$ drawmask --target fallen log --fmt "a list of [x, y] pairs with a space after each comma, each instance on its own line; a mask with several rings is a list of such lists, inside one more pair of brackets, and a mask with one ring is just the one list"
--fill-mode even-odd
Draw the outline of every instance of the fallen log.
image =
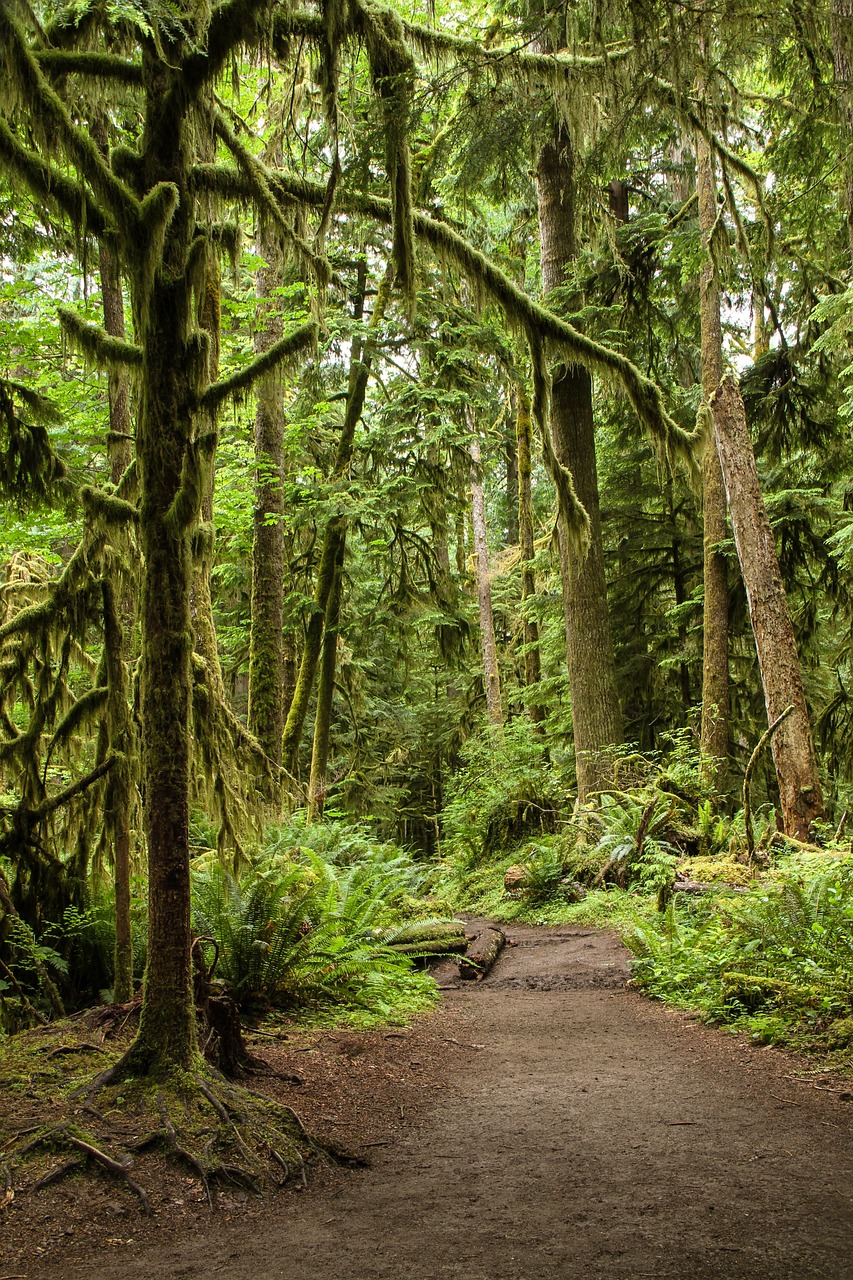
[[457, 953], [465, 951], [468, 944], [465, 922], [456, 920], [431, 921], [414, 921], [387, 931], [381, 939], [383, 943], [401, 954], [414, 955], [438, 955], [448, 953]]
[[465, 955], [459, 962], [459, 977], [468, 980], [480, 980], [485, 977], [492, 967], [506, 942], [506, 937], [502, 930], [489, 926], [478, 932], [468, 946]]

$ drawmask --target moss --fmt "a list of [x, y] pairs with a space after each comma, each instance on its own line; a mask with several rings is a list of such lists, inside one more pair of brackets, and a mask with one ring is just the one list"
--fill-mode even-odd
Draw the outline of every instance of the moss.
[[724, 972], [721, 979], [721, 989], [724, 1000], [733, 1002], [742, 1006], [746, 1011], [753, 1012], [768, 1005], [803, 1007], [815, 1001], [817, 994], [813, 989], [795, 984], [789, 981], [736, 971]]
[[75, 347], [86, 357], [100, 365], [129, 369], [139, 368], [142, 363], [142, 349], [138, 346], [121, 339], [112, 337], [102, 327], [85, 322], [76, 312], [67, 308], [59, 307], [58, 314], [63, 330]]

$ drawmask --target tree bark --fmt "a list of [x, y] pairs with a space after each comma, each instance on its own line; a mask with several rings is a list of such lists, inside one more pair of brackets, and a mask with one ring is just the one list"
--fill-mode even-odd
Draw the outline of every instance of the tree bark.
[[307, 810], [309, 822], [322, 817], [326, 796], [332, 708], [335, 682], [345, 547], [345, 541], [341, 540], [334, 569], [334, 576], [328, 599], [325, 616], [315, 719]]
[[[541, 671], [538, 624], [531, 611], [535, 590], [535, 580], [533, 567], [534, 551], [534, 534], [532, 500], [532, 433], [530, 407], [524, 387], [517, 383], [513, 394], [516, 422], [518, 508], [518, 525], [521, 560], [521, 585], [524, 648], [525, 685], [529, 692], [541, 682]], [[529, 702], [528, 715], [536, 726], [546, 718], [544, 708], [536, 702]]]
[[[125, 1003], [133, 995], [133, 954], [131, 924], [130, 860], [131, 844], [130, 818], [131, 794], [130, 761], [135, 755], [127, 697], [126, 664], [130, 661], [132, 638], [136, 617], [133, 595], [125, 584], [121, 592], [120, 615], [114, 618], [115, 628], [109, 636], [113, 622], [111, 589], [105, 608], [105, 640], [110, 690], [109, 735], [112, 748], [122, 756], [120, 765], [113, 769], [106, 785], [113, 816], [113, 859], [116, 932], [114, 955], [113, 998], [116, 1003]], [[131, 417], [129, 377], [126, 370], [110, 368], [108, 376], [109, 432], [107, 450], [112, 484], [117, 485], [133, 459], [133, 426]], [[124, 307], [120, 266], [109, 246], [102, 240], [99, 244], [99, 269], [105, 330], [112, 337], [125, 339]], [[104, 155], [109, 150], [106, 127], [102, 118], [94, 120], [92, 128], [93, 137]]]
[[[255, 423], [255, 503], [253, 511], [253, 539], [248, 714], [249, 728], [274, 763], [281, 764], [284, 720], [284, 653], [283, 646], [284, 534], [283, 516], [284, 410], [280, 376], [272, 374], [258, 384]], [[255, 353], [263, 353], [282, 337], [283, 325], [275, 290], [282, 284], [280, 252], [270, 236], [260, 236], [260, 248], [267, 264], [257, 272], [257, 290], [262, 321], [255, 336]]]
[[811, 822], [824, 816], [823, 800], [795, 638], [770, 525], [762, 497], [740, 392], [733, 378], [726, 377], [712, 400], [717, 434], [717, 445], [741, 571], [746, 589], [764, 691], [768, 722], [772, 724], [791, 703], [794, 708], [774, 734], [772, 748], [786, 834], [807, 841]]
[[[582, 366], [562, 367], [555, 372], [552, 390], [551, 424], [554, 453], [573, 477], [576, 491], [590, 519], [590, 547], [582, 564], [575, 563], [570, 553], [566, 531], [560, 522], [560, 560], [579, 797], [582, 801], [604, 781], [606, 749], [622, 741], [622, 720], [617, 691], [615, 663], [607, 604], [590, 375]], [[574, 165], [571, 139], [564, 126], [556, 126], [550, 139], [540, 151], [537, 170], [537, 187], [543, 290], [546, 296], [565, 284], [566, 271], [575, 254], [574, 203]]]
[[[133, 277], [136, 331], [143, 350], [137, 432], [141, 490], [139, 530], [146, 570], [142, 585], [141, 615], [142, 621], [141, 689], [144, 822], [148, 848], [149, 890], [148, 956], [139, 1029], [128, 1058], [128, 1068], [143, 1073], [192, 1068], [199, 1061], [192, 990], [190, 910], [189, 835], [191, 671], [192, 628], [190, 610], [192, 575], [191, 522], [170, 517], [195, 426], [187, 395], [197, 380], [191, 286], [185, 269], [193, 228], [193, 203], [189, 185], [189, 155], [182, 124], [163, 127], [163, 110], [174, 74], [151, 48], [142, 52], [147, 97], [146, 123], [141, 145], [143, 188], [149, 191], [162, 182], [174, 183], [180, 199], [166, 228], [159, 268], [149, 280], [143, 266]], [[138, 260], [146, 260], [141, 245]]]
[[[728, 586], [726, 562], [718, 547], [727, 538], [726, 497], [715, 438], [710, 439], [703, 463], [703, 537], [704, 559], [703, 659], [702, 714], [700, 748], [701, 767], [704, 780], [718, 791], [724, 787], [728, 766], [729, 719]], [[717, 215], [717, 195], [712, 155], [707, 144], [701, 136], [696, 143], [699, 218], [705, 253], [700, 275], [700, 319], [703, 398], [710, 403], [722, 380], [723, 367], [719, 288], [709, 242]]]
[[853, 260], [853, 159], [850, 154], [853, 150], [853, 0], [832, 0], [831, 17], [831, 27], [835, 83], [842, 133], [841, 148], [845, 158], [843, 165], [845, 188], [845, 211], [850, 253]]
[[[481, 477], [481, 453], [479, 439], [473, 433], [469, 449], [472, 461], [471, 488], [471, 506], [475, 553], [475, 564], [478, 596], [481, 649], [483, 663], [485, 692], [488, 719], [493, 729], [500, 734], [503, 729], [503, 715], [489, 576], [489, 566], [484, 494]], [[469, 412], [469, 429], [475, 430], [473, 415]]]

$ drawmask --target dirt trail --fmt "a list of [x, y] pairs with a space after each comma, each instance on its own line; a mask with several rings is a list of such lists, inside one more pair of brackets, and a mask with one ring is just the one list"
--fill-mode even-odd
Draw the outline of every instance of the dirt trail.
[[473, 1280], [542, 1280], [546, 1277], [683, 1280], [845, 1280], [853, 1275], [853, 1102], [791, 1079], [791, 1061], [686, 1020], [624, 988], [627, 966], [623, 948], [607, 933], [562, 927], [512, 930], [519, 945], [507, 949], [492, 976], [480, 985], [456, 984], [444, 974], [461, 1060], [439, 1102], [428, 1104], [418, 1126], [386, 1145], [374, 1145], [369, 1169], [345, 1173], [269, 1205], [261, 1217], [210, 1225], [186, 1238], [159, 1238], [80, 1266], [54, 1262], [46, 1275], [64, 1280], [161, 1280], [227, 1277], [231, 1280], [434, 1280], [451, 1275]]

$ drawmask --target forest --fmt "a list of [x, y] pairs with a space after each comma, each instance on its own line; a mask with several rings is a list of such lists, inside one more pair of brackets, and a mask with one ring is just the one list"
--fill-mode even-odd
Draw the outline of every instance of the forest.
[[[512, 922], [615, 928], [632, 952], [634, 986], [759, 1043], [797, 1049], [843, 1077], [853, 1062], [853, 598], [853, 13], [848, 0], [698, 0], [695, 4], [637, 0], [0, 0], [0, 1045], [12, 1094], [47, 1049], [53, 1063], [29, 1129], [6, 1144], [6, 1177], [58, 1177], [87, 1158], [136, 1189], [103, 1114], [147, 1115], [155, 1142], [204, 1185], [237, 1179], [258, 1190], [310, 1157], [311, 1139], [289, 1108], [249, 1089], [253, 1036], [291, 1025], [401, 1025], [437, 1005], [429, 959], [467, 951], [470, 976], [483, 975]], [[494, 922], [473, 941], [465, 917]]]

